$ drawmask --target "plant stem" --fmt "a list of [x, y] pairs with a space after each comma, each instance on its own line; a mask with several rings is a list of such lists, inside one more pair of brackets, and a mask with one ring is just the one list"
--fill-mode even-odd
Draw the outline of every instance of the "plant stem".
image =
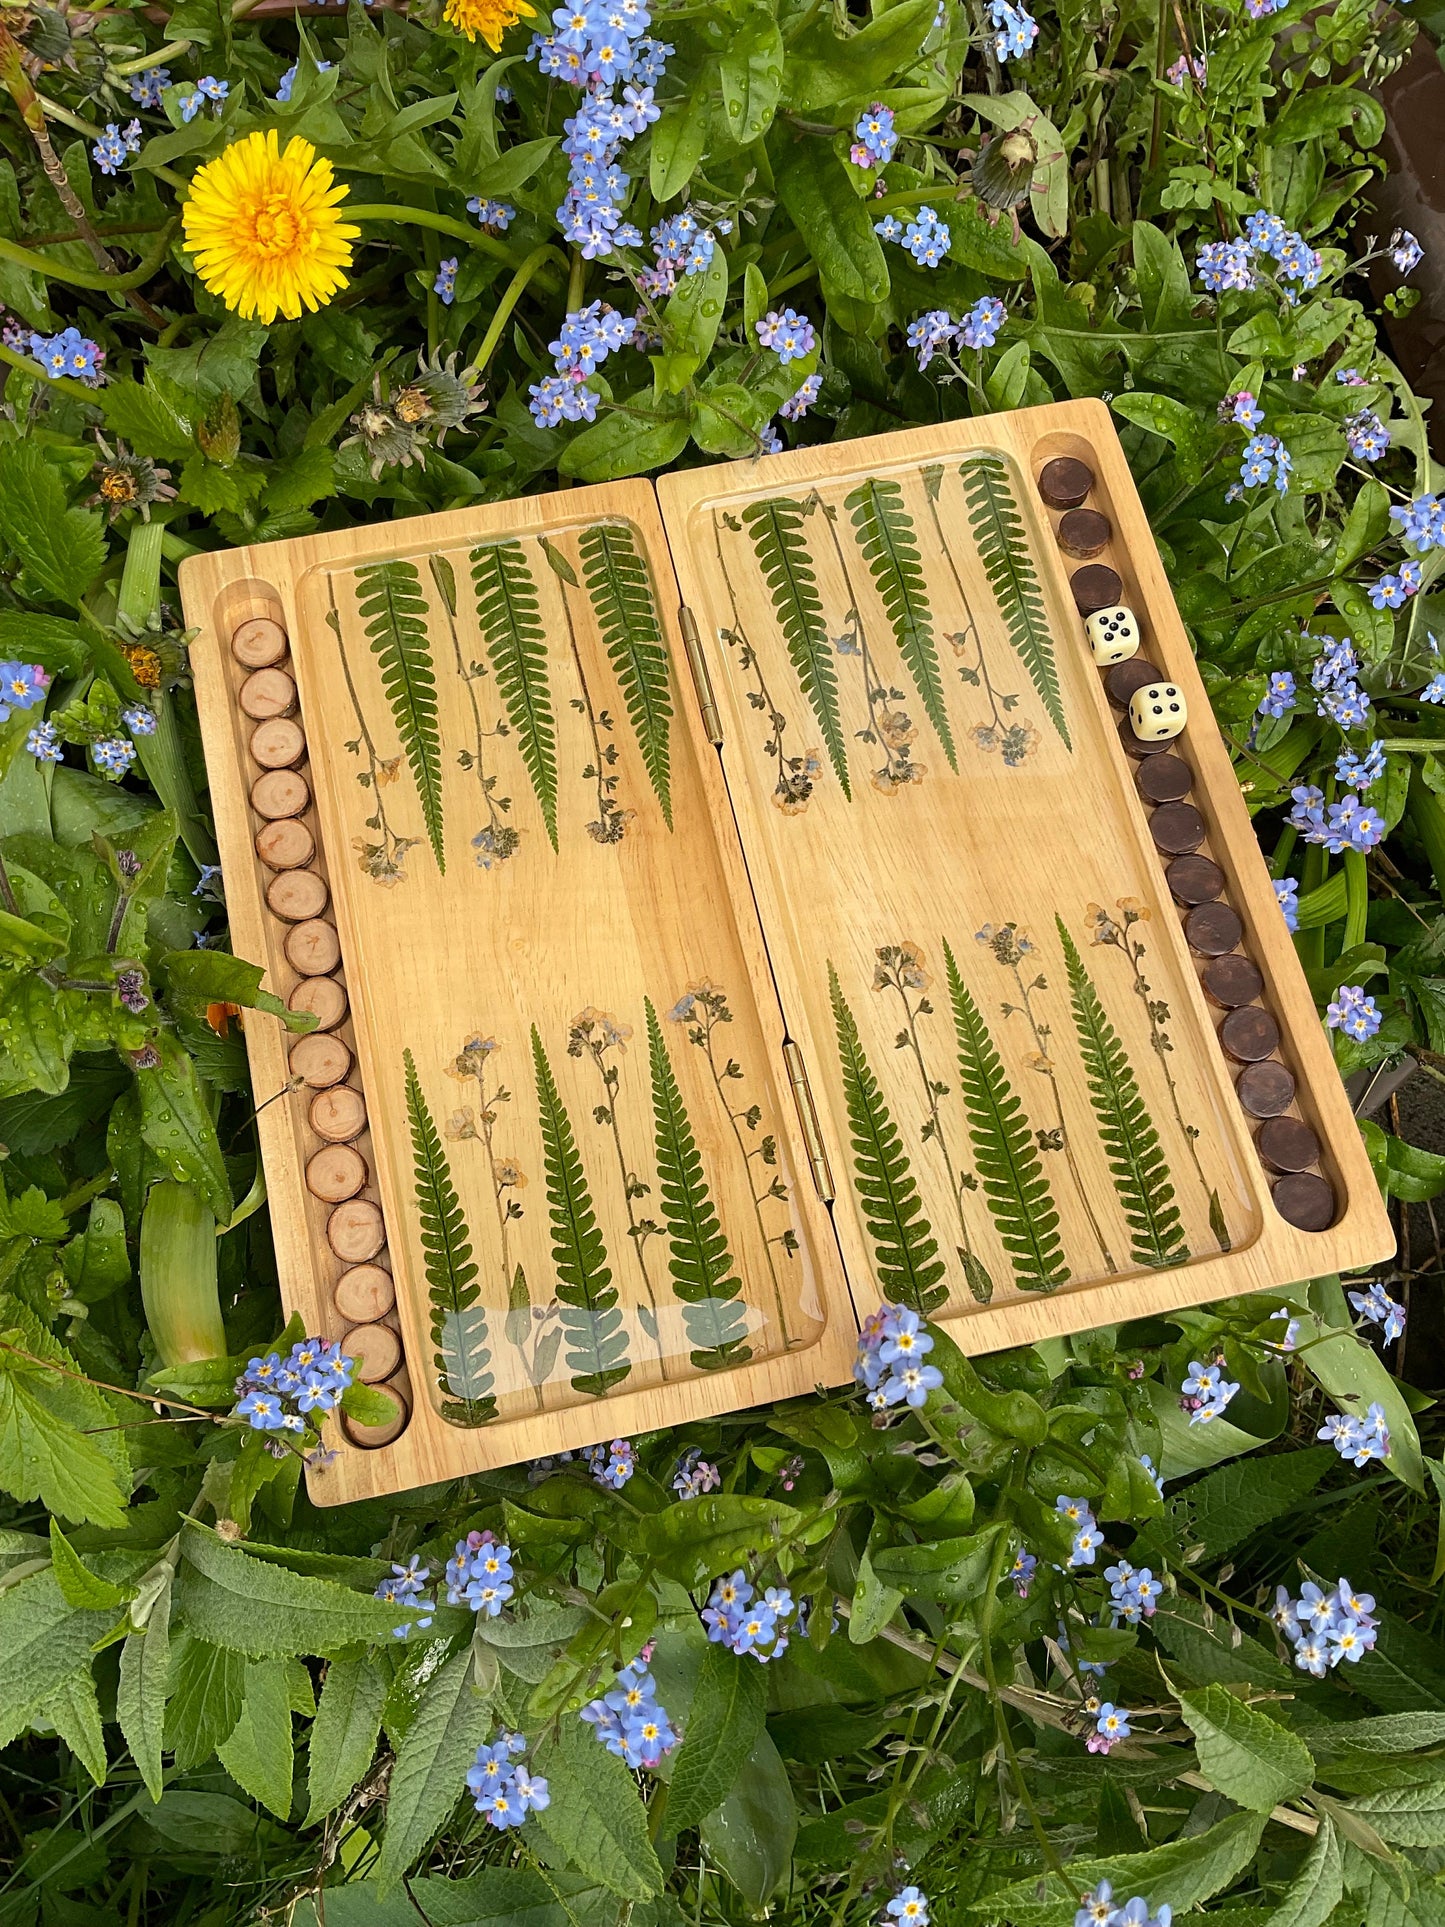
[[549, 243], [544, 243], [532, 251], [517, 268], [498, 302], [490, 322], [474, 357], [468, 365], [468, 374], [473, 377], [480, 375], [486, 368], [501, 339], [506, 324], [527, 286], [548, 259], [564, 260], [559, 251]]

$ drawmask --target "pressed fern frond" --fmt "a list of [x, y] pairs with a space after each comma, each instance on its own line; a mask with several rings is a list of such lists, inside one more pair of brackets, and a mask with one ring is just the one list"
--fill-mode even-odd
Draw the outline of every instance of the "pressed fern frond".
[[427, 609], [417, 568], [405, 560], [394, 560], [358, 567], [355, 579], [359, 608], [370, 647], [376, 656], [393, 719], [419, 794], [425, 826], [439, 869], [445, 871], [442, 801], [442, 760], [435, 675], [428, 642]]
[[556, 734], [547, 669], [547, 646], [537, 590], [520, 542], [509, 541], [479, 546], [471, 555], [473, 586], [478, 618], [501, 695], [553, 847], [558, 848]]
[[960, 1080], [978, 1176], [1003, 1246], [1010, 1256], [1019, 1288], [1052, 1290], [1069, 1277], [1058, 1232], [1059, 1218], [1023, 1106], [1009, 1083], [993, 1039], [958, 970], [951, 948], [943, 945], [957, 1038]]
[[856, 1021], [842, 994], [835, 968], [829, 963], [829, 982], [854, 1153], [855, 1183], [873, 1246], [878, 1286], [887, 1300], [909, 1305], [922, 1315], [944, 1303], [949, 1292], [942, 1280], [946, 1269], [927, 1218], [895, 1125], [861, 1045]]
[[1131, 1234], [1132, 1257], [1136, 1263], [1159, 1268], [1183, 1263], [1189, 1257], [1169, 1170], [1158, 1135], [1145, 1107], [1134, 1072], [1078, 950], [1061, 918], [1056, 918], [1071, 994], [1073, 1014], [1091, 1099], [1101, 1138]]
[[623, 523], [599, 523], [586, 528], [578, 538], [584, 578], [601, 637], [622, 691], [634, 734], [668, 827], [672, 828], [669, 727], [673, 713], [670, 688], [669, 661], [660, 626], [648, 566], [636, 546], [631, 526]]
[[851, 798], [832, 644], [827, 632], [813, 561], [802, 531], [806, 508], [791, 498], [774, 498], [749, 505], [741, 512], [772, 599], [773, 609], [801, 688], [815, 714], [830, 761], [846, 797]]
[[647, 999], [646, 1010], [660, 1204], [669, 1236], [672, 1293], [683, 1303], [683, 1321], [691, 1346], [691, 1362], [699, 1369], [714, 1370], [744, 1362], [753, 1354], [747, 1339], [746, 1307], [739, 1297], [740, 1284], [733, 1272], [733, 1261], [706, 1182], [701, 1158], [653, 1004]]
[[904, 503], [901, 487], [896, 481], [869, 479], [850, 492], [844, 503], [850, 513], [855, 533], [918, 695], [940, 739], [951, 768], [957, 768], [954, 743], [945, 704], [942, 680], [934, 641], [932, 612], [912, 519]]
[[442, 1416], [455, 1425], [475, 1427], [496, 1417], [485, 1307], [482, 1303], [467, 1228], [441, 1140], [418, 1080], [412, 1052], [404, 1051], [406, 1105], [414, 1152], [414, 1186], [429, 1299], [431, 1335], [435, 1349], [434, 1365], [442, 1391], [448, 1395], [441, 1406]]
[[531, 1044], [539, 1104], [546, 1185], [552, 1231], [552, 1255], [556, 1272], [554, 1290], [561, 1305], [560, 1320], [568, 1349], [565, 1354], [575, 1390], [598, 1398], [630, 1373], [626, 1329], [572, 1125], [559, 1094], [537, 1029], [532, 1027]]
[[1065, 716], [1046, 609], [1028, 546], [1022, 516], [1012, 491], [1005, 462], [995, 455], [981, 455], [963, 463], [960, 469], [974, 540], [988, 581], [1012, 642], [1049, 716], [1067, 747], [1072, 748]]

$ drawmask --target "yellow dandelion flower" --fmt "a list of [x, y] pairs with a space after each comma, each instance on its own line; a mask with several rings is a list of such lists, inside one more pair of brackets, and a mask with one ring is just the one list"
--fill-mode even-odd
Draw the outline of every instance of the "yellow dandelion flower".
[[444, 19], [473, 42], [480, 36], [492, 51], [499, 51], [505, 31], [520, 20], [536, 18], [536, 9], [524, 0], [446, 0]]
[[244, 318], [272, 323], [279, 314], [290, 320], [328, 303], [347, 284], [344, 272], [352, 264], [351, 242], [360, 230], [343, 222], [335, 206], [350, 190], [335, 183], [330, 162], [317, 158], [313, 145], [296, 136], [281, 154], [276, 130], [249, 133], [195, 173], [183, 211], [184, 243], [194, 257], [203, 285]]

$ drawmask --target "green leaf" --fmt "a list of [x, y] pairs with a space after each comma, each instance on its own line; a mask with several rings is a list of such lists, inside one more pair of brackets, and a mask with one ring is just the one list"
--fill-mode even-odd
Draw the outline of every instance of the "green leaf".
[[67, 1244], [61, 1255], [62, 1268], [74, 1294], [83, 1304], [96, 1304], [129, 1282], [131, 1270], [121, 1206], [113, 1199], [97, 1198], [92, 1201], [84, 1230]]
[[667, 201], [682, 190], [697, 170], [703, 156], [711, 107], [711, 89], [704, 73], [681, 100], [668, 106], [650, 133], [649, 180], [653, 196], [658, 201]]
[[471, 552], [472, 575], [478, 619], [508, 718], [537, 798], [552, 849], [558, 849], [556, 740], [548, 673], [546, 636], [541, 619], [537, 589], [520, 542], [506, 541], [483, 545]]
[[599, 1398], [628, 1375], [627, 1333], [602, 1236], [570, 1118], [562, 1102], [536, 1026], [530, 1031], [551, 1228], [555, 1283], [573, 1388], [587, 1395]]
[[0, 1738], [6, 1745], [24, 1729], [31, 1711], [56, 1692], [71, 1676], [90, 1669], [93, 1645], [109, 1630], [113, 1613], [75, 1610], [67, 1602], [52, 1571], [46, 1570], [24, 1579], [0, 1592]]
[[327, 1580], [305, 1577], [227, 1546], [199, 1528], [187, 1527], [182, 1534], [183, 1563], [176, 1604], [189, 1629], [199, 1637], [255, 1658], [286, 1657], [296, 1654], [330, 1656], [365, 1641], [392, 1641], [394, 1625], [406, 1622], [411, 1609], [380, 1601]]
[[77, 608], [104, 563], [106, 551], [103, 520], [100, 513], [68, 506], [61, 470], [34, 439], [9, 441], [0, 447], [0, 540], [18, 557], [25, 580], [39, 599]]
[[722, 319], [728, 284], [728, 258], [719, 244], [703, 272], [685, 274], [663, 310], [662, 319], [666, 352], [653, 363], [665, 393], [679, 393], [690, 383], [714, 346]]
[[850, 1642], [856, 1645], [867, 1645], [877, 1638], [894, 1617], [904, 1598], [903, 1591], [884, 1584], [875, 1571], [872, 1562], [872, 1553], [885, 1545], [889, 1534], [887, 1522], [875, 1517], [870, 1533], [869, 1541], [859, 1558], [848, 1628]]
[[668, 827], [672, 828], [669, 731], [673, 713], [668, 655], [659, 620], [650, 570], [638, 548], [631, 523], [601, 521], [585, 528], [578, 539], [583, 573], [598, 631], [621, 689], [635, 737]]
[[669, 1236], [669, 1269], [672, 1292], [683, 1304], [683, 1321], [691, 1345], [690, 1360], [700, 1370], [713, 1370], [743, 1362], [752, 1355], [747, 1339], [746, 1309], [730, 1251], [707, 1184], [702, 1161], [652, 1001], [647, 998], [646, 1009], [660, 1206]]
[[1058, 1232], [1059, 1219], [1027, 1116], [1007, 1077], [989, 1030], [958, 970], [951, 948], [944, 942], [946, 966], [957, 1040], [960, 1083], [978, 1175], [1001, 1241], [1011, 1257], [1019, 1289], [1052, 1290], [1069, 1277]]
[[95, 1682], [89, 1669], [72, 1675], [43, 1705], [42, 1714], [52, 1722], [58, 1735], [80, 1759], [96, 1786], [104, 1786], [108, 1769], [103, 1727]]
[[371, 650], [376, 658], [395, 726], [415, 782], [428, 837], [440, 871], [445, 871], [442, 795], [443, 779], [435, 672], [429, 646], [426, 603], [418, 570], [410, 561], [395, 559], [359, 567], [354, 575], [358, 605]]
[[893, 631], [894, 637], [927, 715], [935, 727], [951, 768], [957, 768], [956, 753], [947, 712], [933, 632], [933, 620], [915, 531], [898, 482], [869, 478], [846, 497], [856, 536]]
[[1180, 482], [1190, 488], [1196, 486], [1203, 477], [1205, 445], [1198, 412], [1171, 396], [1142, 391], [1112, 396], [1111, 405], [1117, 414], [1169, 442], [1176, 450]]
[[262, 498], [262, 505], [269, 516], [278, 517], [311, 507], [314, 503], [332, 497], [338, 492], [335, 474], [335, 455], [330, 448], [304, 447], [271, 469]]
[[982, 566], [1012, 643], [1066, 747], [1072, 747], [1064, 712], [1048, 619], [1017, 501], [1010, 485], [1009, 468], [1000, 456], [984, 455], [969, 459], [960, 469], [974, 539]]
[[1131, 237], [1136, 285], [1146, 331], [1157, 333], [1191, 327], [1197, 298], [1190, 284], [1189, 271], [1178, 242], [1147, 221], [1137, 221], [1132, 224]]
[[239, 1786], [284, 1822], [290, 1816], [294, 1770], [292, 1711], [286, 1666], [278, 1659], [251, 1661], [246, 1665], [241, 1714], [230, 1735], [217, 1747], [221, 1763]]
[[113, 1611], [133, 1596], [133, 1589], [120, 1586], [90, 1571], [82, 1562], [69, 1543], [53, 1516], [49, 1524], [52, 1566], [62, 1593], [69, 1605], [78, 1610]]
[[1353, 86], [1328, 84], [1298, 91], [1274, 118], [1265, 135], [1269, 145], [1310, 142], [1352, 126], [1358, 145], [1366, 149], [1377, 146], [1385, 133], [1385, 110], [1373, 96]]
[[802, 1517], [796, 1509], [777, 1500], [742, 1494], [711, 1494], [669, 1505], [659, 1512], [631, 1519], [624, 1513], [605, 1525], [609, 1536], [638, 1556], [654, 1560], [662, 1572], [690, 1587], [740, 1561], [747, 1553], [769, 1548], [798, 1527]]
[[775, 616], [800, 685], [818, 721], [829, 758], [845, 795], [851, 799], [833, 649], [824, 617], [813, 560], [802, 532], [804, 518], [817, 504], [816, 496], [805, 502], [777, 497], [749, 504], [741, 513], [759, 565], [768, 586]]
[[753, 1911], [761, 1912], [789, 1873], [798, 1829], [797, 1807], [787, 1770], [770, 1736], [760, 1732], [735, 1786], [725, 1801], [703, 1819], [699, 1833], [707, 1860], [719, 1866]]
[[1265, 1526], [1289, 1512], [1316, 1487], [1337, 1456], [1327, 1444], [1226, 1465], [1190, 1486], [1171, 1506], [1171, 1515], [1185, 1544], [1201, 1543], [1210, 1559], [1220, 1558]]
[[109, 432], [124, 439], [135, 452], [162, 462], [184, 461], [196, 452], [194, 421], [182, 412], [184, 401], [182, 393], [169, 383], [159, 386], [149, 376], [143, 385], [133, 380], [108, 382], [97, 398]]
[[156, 969], [172, 994], [200, 1007], [215, 1002], [230, 1002], [245, 1008], [256, 1008], [278, 1018], [290, 1030], [303, 1033], [316, 1028], [311, 1014], [291, 1012], [280, 998], [260, 987], [265, 969], [222, 951], [207, 948], [202, 950], [167, 951], [157, 960]]
[[116, 1706], [116, 1716], [134, 1762], [154, 1802], [160, 1801], [165, 1784], [161, 1757], [170, 1679], [170, 1626], [172, 1579], [167, 1575], [141, 1629], [129, 1631], [121, 1651]]
[[1147, 1112], [1130, 1061], [1102, 1005], [1082, 958], [1061, 916], [1055, 919], [1064, 954], [1076, 1031], [1099, 1135], [1131, 1235], [1131, 1254], [1136, 1264], [1160, 1268], [1183, 1263], [1188, 1255], [1169, 1169], [1155, 1128]]
[[564, 446], [557, 462], [560, 473], [589, 482], [610, 481], [641, 474], [672, 464], [687, 446], [692, 420], [686, 403], [671, 395], [655, 398], [648, 389], [619, 398], [618, 407], [607, 411]]
[[410, 1049], [404, 1052], [406, 1103], [413, 1148], [415, 1197], [430, 1307], [435, 1372], [446, 1397], [441, 1414], [453, 1424], [475, 1428], [497, 1416], [486, 1317], [466, 1223], [439, 1133], [423, 1093]]
[[244, 1656], [194, 1635], [185, 1640], [175, 1667], [174, 1691], [165, 1711], [165, 1746], [174, 1751], [177, 1769], [185, 1773], [206, 1761], [233, 1730], [241, 1714], [246, 1662]]
[[1349, 1810], [1366, 1818], [1380, 1838], [1392, 1845], [1421, 1848], [1435, 1848], [1445, 1837], [1445, 1763], [1441, 1764], [1437, 1777], [1421, 1785], [1388, 1788], [1353, 1799]]
[[[0, 1296], [0, 1335], [9, 1349], [0, 1350], [0, 1487], [24, 1503], [38, 1498], [47, 1509], [65, 1519], [116, 1529], [123, 1527], [131, 1486], [128, 1461], [121, 1435], [114, 1430], [115, 1416], [101, 1395], [75, 1375], [76, 1362], [24, 1305]], [[85, 1433], [104, 1434], [105, 1443]]]
[[1194, 1733], [1200, 1768], [1217, 1790], [1238, 1805], [1263, 1814], [1287, 1800], [1300, 1797], [1313, 1783], [1315, 1768], [1309, 1749], [1299, 1737], [1234, 1696], [1223, 1686], [1211, 1685], [1179, 1695], [1182, 1715]]
[[1371, 1402], [1381, 1404], [1391, 1440], [1384, 1467], [1417, 1491], [1424, 1491], [1424, 1477], [1418, 1431], [1412, 1414], [1393, 1378], [1377, 1354], [1353, 1333], [1351, 1316], [1338, 1277], [1316, 1278], [1307, 1288], [1292, 1287], [1289, 1294], [1291, 1308], [1301, 1315], [1302, 1327], [1299, 1354], [1302, 1365], [1344, 1412], [1363, 1419]]
[[869, 1550], [874, 1572], [882, 1583], [909, 1596], [957, 1604], [981, 1596], [1001, 1526], [990, 1526], [975, 1534]]
[[666, 1814], [668, 1831], [681, 1832], [711, 1812], [730, 1794], [764, 1725], [768, 1697], [764, 1669], [747, 1656], [737, 1656], [720, 1644], [710, 1644], [704, 1657], [683, 1744], [676, 1758], [669, 1788]]
[[737, 145], [746, 146], [763, 134], [771, 123], [780, 97], [784, 68], [784, 46], [779, 26], [769, 7], [755, 7], [731, 27], [719, 61], [719, 78], [728, 134]]
[[378, 1883], [384, 1893], [394, 1889], [456, 1807], [465, 1789], [465, 1774], [493, 1719], [489, 1700], [475, 1687], [473, 1654], [469, 1648], [453, 1656], [428, 1683], [399, 1748], [390, 1781], [386, 1828], [378, 1868]]
[[234, 1205], [224, 1157], [219, 1145], [208, 1099], [192, 1058], [174, 1036], [163, 1032], [156, 1041], [160, 1064], [136, 1074], [141, 1137], [162, 1162], [171, 1179], [194, 1186], [219, 1223], [228, 1223]]
[[537, 1748], [536, 1764], [549, 1783], [550, 1805], [534, 1817], [554, 1847], [567, 1856], [578, 1871], [624, 1899], [641, 1902], [662, 1893], [664, 1877], [648, 1833], [647, 1816], [635, 1781], [622, 1761], [598, 1742], [591, 1728], [574, 1717], [563, 1717], [557, 1736]]
[[856, 1021], [843, 996], [835, 970], [830, 961], [829, 982], [854, 1154], [854, 1179], [867, 1229], [874, 1246], [874, 1267], [879, 1289], [886, 1300], [908, 1304], [922, 1316], [945, 1302], [948, 1296], [945, 1271], [929, 1221], [923, 1216], [918, 1187], [876, 1077], [862, 1049]]
[[993, 1891], [970, 1907], [970, 1912], [985, 1914], [990, 1921], [1007, 1920], [1011, 1927], [1071, 1927], [1081, 1892], [1093, 1890], [1106, 1879], [1118, 1895], [1155, 1897], [1167, 1894], [1176, 1913], [1201, 1904], [1229, 1886], [1252, 1861], [1264, 1831], [1265, 1818], [1253, 1813], [1235, 1813], [1205, 1831], [1140, 1853], [1096, 1859], [1072, 1859], [1065, 1873], [1047, 1872]]
[[[866, 101], [878, 90], [898, 83], [917, 60], [929, 37], [936, 12], [925, 0], [903, 0], [903, 4], [882, 11], [859, 30], [843, 34], [835, 30], [832, 14], [824, 13], [790, 45], [786, 76], [787, 98], [796, 114], [810, 115], [844, 101]], [[816, 138], [803, 144], [820, 145]]]
[[[776, 166], [778, 199], [793, 222], [818, 269], [826, 300], [834, 292], [854, 301], [871, 304], [883, 301], [889, 292], [889, 272], [868, 206], [861, 200], [849, 171], [826, 142], [806, 137], [792, 145]], [[911, 9], [905, 6], [885, 17], [892, 23]]]
[[1280, 1898], [1270, 1917], [1270, 1927], [1323, 1927], [1343, 1895], [1343, 1865], [1340, 1843], [1328, 1814], [1321, 1814], [1315, 1839], [1302, 1868]]
[[57, 1095], [67, 1088], [70, 1056], [75, 1043], [72, 1013], [73, 993], [58, 993], [39, 977], [28, 972], [0, 990], [0, 1032], [5, 1036], [6, 1050], [0, 1061], [0, 1097], [32, 1092]]

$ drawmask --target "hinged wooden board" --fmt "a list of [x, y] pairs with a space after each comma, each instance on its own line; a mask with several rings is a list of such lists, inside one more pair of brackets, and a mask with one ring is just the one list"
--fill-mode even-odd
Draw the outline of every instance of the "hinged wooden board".
[[[321, 1026], [298, 1043], [268, 1019], [246, 1025], [284, 1298], [398, 1397], [397, 1425], [349, 1437], [310, 1485], [323, 1504], [383, 1492], [844, 1380], [859, 1316], [884, 1296], [915, 1299], [975, 1351], [1374, 1260], [1390, 1248], [1389, 1228], [1106, 411], [1086, 402], [809, 451], [475, 509], [188, 560], [181, 577], [234, 946]], [[1140, 797], [1035, 478], [1061, 453], [1085, 459], [1113, 536], [1097, 562], [1117, 569], [1153, 660], [1187, 696], [1191, 719], [1175, 753], [1240, 934], [1234, 973], [1253, 967], [1298, 1091], [1284, 1113], [1316, 1138], [1331, 1227], [1310, 1233], [1284, 1221], [1215, 1033], [1220, 1021], [1155, 847], [1167, 823]]]

